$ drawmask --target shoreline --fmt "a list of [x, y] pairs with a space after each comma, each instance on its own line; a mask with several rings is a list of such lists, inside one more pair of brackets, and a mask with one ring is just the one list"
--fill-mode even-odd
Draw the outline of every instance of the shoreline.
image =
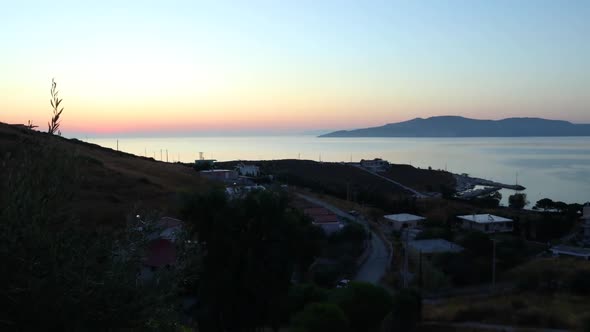
[[[526, 187], [517, 184], [513, 185], [506, 184], [484, 179], [480, 178], [470, 177], [464, 174], [453, 174], [456, 181], [456, 185], [455, 188], [457, 192], [456, 197], [463, 199], [472, 199], [481, 196], [487, 195], [502, 189], [509, 189], [519, 191], [526, 190]], [[476, 186], [483, 186], [486, 188], [475, 189]]]

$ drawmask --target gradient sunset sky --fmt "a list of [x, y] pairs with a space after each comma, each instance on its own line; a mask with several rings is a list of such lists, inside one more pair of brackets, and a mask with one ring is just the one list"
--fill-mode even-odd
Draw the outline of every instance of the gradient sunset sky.
[[214, 131], [229, 132], [253, 131], [292, 132], [316, 129], [344, 129], [377, 125], [420, 117], [450, 114], [493, 119], [516, 116], [531, 116], [590, 123], [590, 1], [558, 0], [372, 1], [254, 1], [32, 1], [2, 1], [0, 12], [0, 118], [3, 123], [26, 123], [28, 119], [44, 127], [50, 115], [49, 94], [51, 78], [55, 76], [65, 108], [62, 125], [64, 133], [109, 133]]

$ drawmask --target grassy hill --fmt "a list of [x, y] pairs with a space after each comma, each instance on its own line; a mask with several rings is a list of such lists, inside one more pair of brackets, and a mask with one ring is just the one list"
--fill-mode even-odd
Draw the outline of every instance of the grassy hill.
[[141, 207], [151, 210], [157, 210], [172, 214], [175, 213], [175, 193], [186, 191], [197, 191], [210, 189], [213, 185], [201, 178], [192, 168], [179, 164], [166, 163], [105, 148], [73, 139], [68, 139], [30, 130], [17, 126], [0, 123], [0, 180], [4, 181], [11, 172], [18, 171], [20, 158], [26, 157], [27, 151], [31, 151], [40, 164], [46, 162], [48, 154], [58, 152], [70, 158], [77, 175], [74, 188], [74, 194], [69, 207], [83, 222], [98, 223], [102, 225], [119, 226], [124, 224], [126, 216]]

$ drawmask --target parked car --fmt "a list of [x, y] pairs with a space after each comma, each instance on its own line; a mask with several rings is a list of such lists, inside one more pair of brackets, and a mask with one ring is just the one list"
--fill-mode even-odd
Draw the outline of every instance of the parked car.
[[350, 282], [350, 280], [348, 279], [343, 279], [341, 280], [337, 283], [336, 288], [346, 288]]

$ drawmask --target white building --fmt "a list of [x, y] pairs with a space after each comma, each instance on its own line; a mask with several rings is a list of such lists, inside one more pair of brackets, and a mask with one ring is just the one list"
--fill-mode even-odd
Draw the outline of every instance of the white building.
[[462, 222], [462, 227], [465, 229], [475, 230], [487, 233], [506, 232], [513, 232], [513, 220], [493, 215], [487, 214], [481, 214], [477, 215], [473, 214], [475, 215], [471, 215], [457, 216]]
[[255, 165], [246, 165], [242, 163], [241, 163], [236, 166], [236, 170], [238, 171], [241, 176], [245, 176], [256, 177], [259, 175], [260, 171], [259, 167]]
[[379, 172], [383, 172], [387, 171], [390, 167], [390, 165], [388, 161], [378, 158], [376, 158], [372, 160], [361, 160], [360, 163], [361, 167], [362, 167], [372, 172], [378, 173]]
[[557, 245], [549, 249], [555, 257], [564, 256], [568, 256], [581, 258], [586, 260], [590, 260], [590, 249], [584, 248], [574, 247], [562, 245]]
[[404, 213], [400, 214], [385, 215], [384, 217], [389, 223], [392, 227], [394, 229], [399, 231], [405, 228], [413, 228], [418, 227], [420, 223], [426, 219], [426, 218], [420, 216]]

